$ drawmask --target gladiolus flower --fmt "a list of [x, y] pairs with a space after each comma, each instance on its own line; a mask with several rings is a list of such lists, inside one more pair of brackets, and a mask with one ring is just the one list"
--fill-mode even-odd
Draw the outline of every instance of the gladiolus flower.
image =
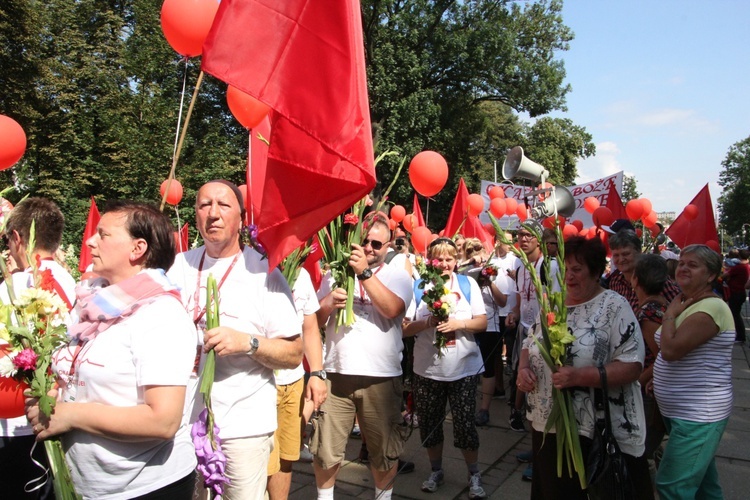
[[554, 312], [548, 312], [547, 315], [547, 323], [548, 325], [552, 325], [555, 324], [556, 317]]
[[358, 223], [359, 222], [359, 218], [356, 214], [350, 213], [349, 213], [345, 215], [343, 220], [344, 224], [354, 225]]

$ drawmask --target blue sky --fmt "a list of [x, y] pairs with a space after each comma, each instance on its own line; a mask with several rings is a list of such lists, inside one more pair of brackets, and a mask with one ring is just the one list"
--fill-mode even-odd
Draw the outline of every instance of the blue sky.
[[620, 170], [636, 177], [638, 190], [651, 201], [655, 210], [680, 212], [705, 184], [709, 182], [714, 209], [721, 191], [717, 183], [723, 161], [731, 145], [750, 136], [750, 0], [717, 0], [705, 1], [683, 0], [619, 0], [613, 1], [565, 0], [562, 20], [576, 33], [568, 51], [557, 54], [565, 63], [566, 81], [573, 87], [567, 98], [568, 112], [555, 112], [551, 116], [569, 118], [592, 134], [597, 150], [596, 156], [579, 162], [577, 183], [605, 176]]

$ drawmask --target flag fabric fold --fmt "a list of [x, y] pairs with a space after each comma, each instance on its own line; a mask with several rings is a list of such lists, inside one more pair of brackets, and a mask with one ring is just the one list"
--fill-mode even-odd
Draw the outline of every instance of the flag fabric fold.
[[610, 185], [608, 194], [605, 206], [610, 209], [613, 215], [613, 220], [622, 219], [629, 219], [621, 198], [613, 181]]
[[494, 241], [492, 236], [483, 226], [477, 216], [472, 216], [468, 214], [468, 199], [469, 193], [463, 178], [460, 178], [459, 184], [453, 206], [452, 207], [445, 227], [443, 231], [444, 236], [451, 238], [457, 233], [461, 233], [465, 238], [478, 238], [489, 252], [492, 250], [494, 245]]
[[[425, 220], [422, 213], [421, 206], [420, 206], [417, 193], [414, 194], [413, 211], [414, 216], [415, 214], [417, 225], [420, 226], [426, 226]], [[429, 199], [428, 202], [429, 204]]]
[[255, 162], [251, 164], [253, 185], [252, 192], [258, 238], [268, 251], [269, 266], [274, 267], [289, 253], [311, 237], [315, 232], [367, 194], [376, 185], [360, 11], [358, 0], [342, 0], [332, 3], [309, 0], [222, 0], [203, 49], [202, 70], [255, 97], [273, 108], [269, 115], [271, 127], [261, 191], [257, 189]]
[[675, 220], [665, 232], [665, 233], [678, 247], [682, 248], [691, 244], [706, 244], [711, 241], [716, 246], [719, 241], [711, 198], [708, 184], [706, 184], [690, 203], [698, 208], [698, 216], [692, 221], [682, 212]]
[[92, 262], [91, 249], [86, 245], [87, 240], [95, 234], [97, 230], [98, 223], [100, 219], [100, 214], [93, 195], [91, 198], [90, 207], [85, 228], [84, 227], [83, 239], [80, 253], [79, 266], [79, 270], [82, 274]]

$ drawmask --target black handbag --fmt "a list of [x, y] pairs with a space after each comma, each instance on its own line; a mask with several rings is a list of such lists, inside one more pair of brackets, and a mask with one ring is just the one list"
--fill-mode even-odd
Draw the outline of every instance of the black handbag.
[[601, 390], [595, 389], [595, 407], [598, 415], [603, 409], [604, 418], [597, 418], [590, 452], [586, 461], [586, 474], [588, 485], [587, 493], [591, 500], [621, 500], [633, 498], [633, 486], [624, 457], [612, 432], [608, 396], [606, 371], [602, 365], [598, 367], [601, 383]]

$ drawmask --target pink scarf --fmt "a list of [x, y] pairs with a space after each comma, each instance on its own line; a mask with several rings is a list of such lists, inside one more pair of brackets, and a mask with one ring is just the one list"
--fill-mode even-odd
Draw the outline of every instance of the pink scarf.
[[132, 277], [115, 284], [102, 288], [93, 288], [79, 284], [76, 289], [77, 302], [75, 307], [78, 315], [78, 322], [70, 328], [70, 336], [81, 341], [91, 340], [101, 332], [125, 318], [132, 315], [140, 308], [153, 302], [162, 295], [170, 295], [181, 301], [180, 294], [176, 286], [170, 282], [162, 269], [147, 269]]

